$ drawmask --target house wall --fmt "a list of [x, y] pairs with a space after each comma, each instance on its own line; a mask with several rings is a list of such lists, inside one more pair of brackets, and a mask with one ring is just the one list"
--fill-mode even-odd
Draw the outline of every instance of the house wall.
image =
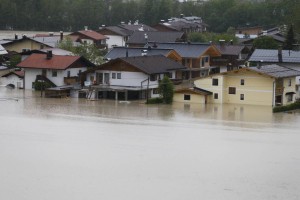
[[[195, 86], [210, 91], [214, 93], [218, 93], [218, 99], [214, 99], [214, 94], [209, 97], [208, 100], [209, 103], [216, 103], [237, 104], [260, 105], [267, 105], [272, 106], [274, 98], [273, 95], [273, 85], [274, 79], [264, 76], [258, 74], [253, 72], [248, 71], [242, 71], [235, 73], [229, 73], [225, 75], [217, 75], [204, 78], [195, 81]], [[233, 87], [237, 89], [235, 94], [229, 94], [229, 87]], [[212, 86], [212, 80], [214, 78], [218, 79], [218, 86]], [[241, 94], [244, 94], [244, 100], [241, 100]], [[244, 85], [241, 85], [241, 79], [245, 80], [244, 81]]]
[[11, 75], [7, 77], [1, 77], [0, 80], [0, 85], [6, 85], [11, 84], [15, 85], [16, 88], [23, 88], [23, 78], [19, 78], [19, 77], [13, 74], [14, 75]]
[[[283, 105], [285, 105], [295, 102], [295, 101], [298, 96], [296, 89], [296, 79], [293, 77], [289, 77], [291, 78], [284, 78], [283, 81], [284, 90], [283, 91], [282, 101]], [[285, 94], [289, 92], [295, 92], [294, 96], [293, 94], [292, 96], [292, 100], [290, 102], [287, 95]]]
[[90, 39], [81, 39], [82, 43], [85, 43], [89, 45], [92, 44], [94, 44], [94, 41]]
[[[67, 71], [70, 71], [70, 76], [78, 76], [79, 70], [84, 71], [86, 70], [85, 66], [84, 68], [72, 68], [65, 70], [55, 70], [47, 69], [46, 72], [46, 77], [56, 85], [58, 86], [62, 86], [65, 85], [64, 81], [64, 77], [67, 77], [68, 73]], [[42, 75], [42, 69], [24, 69], [25, 73], [25, 89], [32, 89], [32, 83], [35, 82], [37, 74], [38, 75]], [[53, 71], [57, 71], [57, 76], [55, 77], [51, 76]]]
[[124, 37], [115, 35], [104, 35], [110, 38], [108, 39], [107, 40], [107, 44], [109, 49], [113, 48], [113, 44], [115, 46], [125, 46], [125, 42], [126, 43], [124, 39]]
[[[203, 95], [198, 94], [184, 93], [175, 93], [173, 99], [174, 102], [189, 103], [196, 103], [205, 104], [205, 96]], [[184, 100], [184, 96], [186, 95], [190, 95], [190, 100]]]
[[[98, 70], [93, 74], [89, 74], [89, 76], [92, 76], [97, 77], [97, 75], [96, 73], [103, 73], [103, 81], [104, 79], [105, 73], [108, 73], [109, 75], [109, 85], [116, 86], [122, 86], [137, 87], [141, 87], [141, 83], [143, 82], [143, 88], [146, 88], [148, 83], [149, 82], [145, 80], [147, 80], [149, 76], [146, 74], [142, 72], [134, 72], [118, 71], [102, 70]], [[149, 88], [157, 88], [158, 86], [158, 82], [157, 80], [155, 81], [150, 81], [149, 84]], [[117, 77], [117, 73], [121, 73], [121, 79], [118, 79]], [[116, 78], [114, 79], [113, 80], [112, 76], [114, 72], [116, 74]], [[90, 80], [90, 77], [87, 77], [87, 80]], [[99, 81], [98, 79], [97, 82]]]
[[13, 44], [9, 45], [5, 47], [7, 49], [5, 50], [14, 51], [20, 53], [22, 52], [22, 48], [23, 49], [38, 50], [41, 49], [42, 46], [43, 45], [36, 42], [29, 40], [25, 40], [21, 42], [17, 42]]

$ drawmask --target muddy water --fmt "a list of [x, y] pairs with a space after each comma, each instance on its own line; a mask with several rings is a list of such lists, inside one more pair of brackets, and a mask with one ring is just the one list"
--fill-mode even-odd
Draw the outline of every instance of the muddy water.
[[87, 101], [83, 99], [42, 99], [39, 94], [31, 91], [0, 89], [0, 199], [30, 200], [35, 199], [51, 200], [55, 199], [90, 200], [102, 199], [111, 200], [119, 199], [138, 200], [157, 200], [234, 199], [300, 199], [300, 113], [271, 114], [271, 107], [203, 105], [197, 104], [186, 105], [182, 104], [146, 106], [140, 102], [121, 103], [112, 101]]

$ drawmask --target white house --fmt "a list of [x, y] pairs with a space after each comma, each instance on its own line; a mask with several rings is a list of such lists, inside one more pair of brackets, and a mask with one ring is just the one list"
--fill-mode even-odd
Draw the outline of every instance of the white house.
[[98, 98], [102, 98], [126, 100], [130, 100], [150, 98], [159, 96], [158, 91], [159, 80], [161, 80], [165, 75], [169, 76], [172, 81], [183, 77], [180, 70], [187, 68], [175, 61], [158, 54], [157, 56], [148, 56], [128, 57], [112, 60], [92, 70], [87, 71], [86, 75], [87, 82], [92, 84], [90, 88], [94, 91], [93, 97]]
[[11, 72], [10, 72], [1, 76], [0, 81], [0, 85], [9, 85], [9, 84], [13, 85], [17, 88], [23, 88], [23, 81], [24, 75], [24, 71], [13, 71]]
[[96, 31], [101, 34], [106, 36], [108, 38], [107, 41], [108, 49], [110, 49], [116, 46], [125, 46], [129, 36], [132, 34], [132, 31], [129, 31], [121, 27], [117, 26], [110, 26], [106, 27], [102, 27], [100, 30]]
[[79, 82], [79, 74], [84, 71], [86, 71], [88, 67], [95, 66], [83, 57], [77, 56], [73, 56], [53, 55], [51, 50], [46, 53], [48, 54], [33, 54], [28, 57], [16, 66], [24, 69], [24, 89], [33, 89], [35, 85], [36, 81], [43, 81], [49, 83], [53, 87], [67, 85], [71, 85]]

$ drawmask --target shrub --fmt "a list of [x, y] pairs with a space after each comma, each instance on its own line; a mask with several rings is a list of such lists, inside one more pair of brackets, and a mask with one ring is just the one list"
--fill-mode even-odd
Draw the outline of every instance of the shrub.
[[159, 98], [155, 98], [147, 99], [149, 100], [145, 103], [150, 104], [158, 104], [163, 103], [163, 99], [158, 97]]
[[169, 104], [171, 104], [173, 101], [174, 90], [174, 86], [171, 80], [166, 76], [164, 76], [164, 78], [160, 81], [159, 86], [159, 92], [162, 99], [164, 103]]
[[273, 113], [280, 112], [288, 111], [293, 110], [300, 109], [300, 101], [296, 101], [296, 102], [285, 106], [281, 106], [275, 107], [273, 109]]

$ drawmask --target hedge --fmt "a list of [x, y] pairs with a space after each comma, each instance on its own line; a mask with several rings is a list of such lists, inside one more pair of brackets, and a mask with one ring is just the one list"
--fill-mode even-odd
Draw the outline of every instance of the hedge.
[[145, 103], [148, 104], [158, 104], [163, 103], [163, 99], [159, 97], [158, 98], [154, 98], [148, 99], [149, 100]]
[[288, 111], [293, 110], [300, 109], [300, 101], [298, 101], [296, 102], [285, 106], [281, 106], [275, 107], [273, 109], [273, 113], [280, 112]]

